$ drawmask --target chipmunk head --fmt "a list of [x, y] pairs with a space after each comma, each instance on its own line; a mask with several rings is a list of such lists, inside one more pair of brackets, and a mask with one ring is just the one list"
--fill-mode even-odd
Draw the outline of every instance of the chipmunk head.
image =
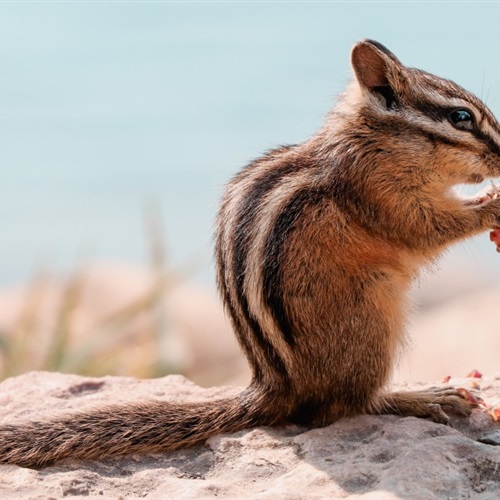
[[[355, 82], [348, 92], [347, 105], [350, 110], [362, 118], [365, 125], [374, 131], [380, 131], [386, 146], [406, 159], [403, 163], [419, 166], [428, 174], [434, 169], [436, 173], [427, 177], [448, 195], [452, 186], [461, 183], [480, 183], [486, 179], [500, 176], [500, 125], [491, 112], [480, 99], [453, 82], [404, 65], [387, 48], [375, 41], [365, 40], [356, 44], [352, 50], [351, 61], [355, 76]], [[474, 205], [474, 200], [462, 199], [468, 205]], [[485, 202], [480, 197], [476, 197], [477, 204]]]

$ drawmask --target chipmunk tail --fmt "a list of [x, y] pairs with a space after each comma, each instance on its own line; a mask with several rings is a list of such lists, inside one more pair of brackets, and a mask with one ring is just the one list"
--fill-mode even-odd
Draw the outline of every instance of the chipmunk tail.
[[194, 446], [202, 443], [211, 436], [221, 433], [233, 432], [256, 426], [276, 424], [279, 419], [268, 413], [265, 397], [255, 389], [249, 388], [233, 397], [207, 402], [179, 403], [152, 401], [115, 405], [66, 415], [43, 421], [29, 421], [12, 425], [0, 425], [0, 463], [10, 463], [28, 467], [43, 467], [62, 460], [99, 459], [133, 454], [158, 453]]

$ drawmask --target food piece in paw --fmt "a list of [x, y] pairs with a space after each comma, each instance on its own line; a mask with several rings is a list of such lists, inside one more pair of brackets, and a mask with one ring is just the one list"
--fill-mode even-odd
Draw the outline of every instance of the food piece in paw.
[[490, 240], [496, 244], [496, 248], [497, 252], [500, 252], [500, 227], [497, 227], [491, 231], [490, 234]]

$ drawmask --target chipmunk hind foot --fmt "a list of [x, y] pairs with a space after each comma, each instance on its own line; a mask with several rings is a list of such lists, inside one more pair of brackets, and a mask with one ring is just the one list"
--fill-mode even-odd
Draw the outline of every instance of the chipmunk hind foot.
[[444, 388], [431, 388], [426, 390], [411, 392], [397, 392], [382, 394], [372, 405], [369, 411], [372, 414], [393, 414], [403, 416], [412, 416], [422, 418], [426, 418], [438, 423], [450, 425], [450, 414], [468, 417], [477, 405], [476, 403], [467, 398], [466, 394], [458, 389], [446, 387]]

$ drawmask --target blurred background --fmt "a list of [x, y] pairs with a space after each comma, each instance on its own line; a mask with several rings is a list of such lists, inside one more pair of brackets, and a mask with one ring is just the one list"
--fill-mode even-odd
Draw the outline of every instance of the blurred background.
[[[348, 52], [360, 38], [372, 38], [386, 44], [405, 63], [454, 80], [484, 99], [493, 111], [500, 116], [499, 3], [409, 3], [377, 2], [319, 3], [256, 2], [88, 3], [33, 3], [0, 3], [0, 139], [2, 164], [0, 170], [0, 378], [37, 368], [100, 375], [107, 373], [152, 377], [180, 371], [203, 385], [246, 382], [248, 373], [216, 296], [212, 258], [212, 223], [223, 184], [241, 167], [274, 145], [301, 142], [315, 132], [351, 76]], [[465, 375], [472, 368], [495, 372], [500, 351], [500, 329], [498, 325], [500, 258], [487, 234], [454, 248], [416, 284], [410, 339], [395, 378], [412, 379]]]

